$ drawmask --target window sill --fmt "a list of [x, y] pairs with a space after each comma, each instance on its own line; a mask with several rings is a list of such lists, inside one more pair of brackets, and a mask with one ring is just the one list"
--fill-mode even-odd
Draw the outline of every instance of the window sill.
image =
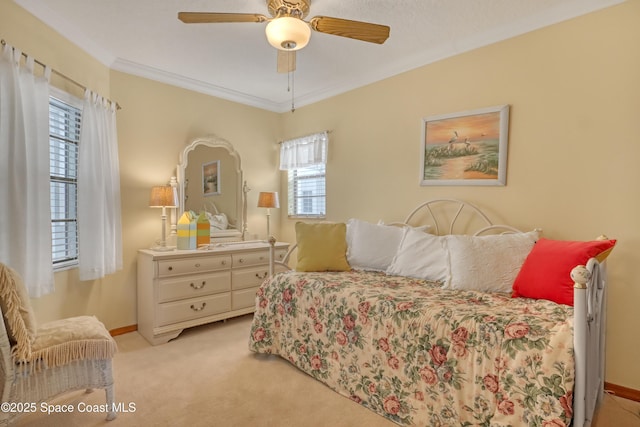
[[324, 215], [289, 215], [288, 218], [291, 219], [311, 219], [322, 220], [326, 219], [326, 216]]
[[72, 260], [74, 261], [69, 261], [61, 263], [55, 264], [53, 267], [54, 273], [72, 269], [78, 267], [78, 261], [76, 260]]

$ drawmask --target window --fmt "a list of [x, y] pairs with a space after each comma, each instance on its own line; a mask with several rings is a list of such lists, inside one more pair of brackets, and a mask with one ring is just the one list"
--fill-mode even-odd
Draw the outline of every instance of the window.
[[303, 204], [302, 212], [306, 214], [311, 214], [314, 212], [313, 207], [313, 201], [312, 197], [313, 195], [313, 191], [311, 190], [303, 190], [302, 202]]
[[63, 93], [56, 93], [50, 97], [49, 110], [50, 184], [52, 235], [52, 252], [53, 264], [55, 269], [67, 268], [78, 263], [77, 208], [78, 144], [80, 136], [81, 116], [81, 101]]
[[318, 133], [282, 142], [280, 149], [280, 170], [288, 170], [288, 217], [324, 218], [326, 214], [326, 187], [325, 183], [328, 142], [328, 131]]
[[320, 218], [325, 217], [326, 210], [325, 205], [326, 196], [325, 185], [325, 164], [319, 164], [302, 168], [292, 169], [288, 171], [288, 215], [292, 217], [307, 217]]

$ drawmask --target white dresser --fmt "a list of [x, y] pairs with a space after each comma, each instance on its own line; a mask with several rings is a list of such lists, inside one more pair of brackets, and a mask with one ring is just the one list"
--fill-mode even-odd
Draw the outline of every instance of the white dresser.
[[[138, 251], [137, 282], [138, 331], [153, 345], [165, 343], [176, 337], [186, 328], [254, 312], [256, 290], [268, 275], [269, 265], [269, 244], [262, 242], [235, 242], [226, 244], [222, 243], [209, 250], [186, 250], [162, 252], [145, 249]], [[288, 249], [288, 243], [277, 242], [274, 253], [276, 260], [281, 260]]]

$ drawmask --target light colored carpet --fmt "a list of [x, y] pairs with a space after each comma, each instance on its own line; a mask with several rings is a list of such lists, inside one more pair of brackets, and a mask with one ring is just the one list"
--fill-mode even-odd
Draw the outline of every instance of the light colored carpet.
[[[18, 419], [17, 426], [109, 426], [190, 426], [339, 427], [396, 427], [393, 423], [338, 394], [300, 371], [281, 358], [274, 356], [255, 355], [248, 350], [248, 338], [251, 315], [238, 318], [186, 330], [181, 336], [165, 345], [151, 346], [136, 332], [115, 337], [120, 349], [114, 360], [115, 390], [116, 401], [126, 408], [131, 404], [135, 406], [135, 412], [121, 412], [114, 421], [106, 422], [104, 414], [79, 412], [85, 405], [103, 405], [105, 401], [104, 391], [98, 390], [89, 394], [82, 392], [68, 393], [50, 404], [70, 404], [74, 409], [74, 413], [30, 414]], [[593, 427], [625, 427], [640, 426], [640, 403], [606, 396]]]

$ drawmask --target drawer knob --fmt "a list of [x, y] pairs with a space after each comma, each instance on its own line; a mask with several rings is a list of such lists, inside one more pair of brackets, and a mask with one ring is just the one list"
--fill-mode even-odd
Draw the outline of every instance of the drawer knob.
[[206, 302], [203, 302], [200, 307], [196, 307], [192, 304], [190, 307], [192, 310], [197, 312], [201, 311], [205, 308], [206, 304]]
[[169, 271], [172, 271], [173, 269], [172, 265], [171, 267], [170, 265], [168, 268]]
[[221, 263], [221, 265], [226, 265], [226, 260], [222, 260]]
[[243, 263], [244, 261], [241, 257], [239, 260], [239, 263]]
[[258, 279], [263, 280], [268, 276], [268, 273], [266, 272], [265, 271], [263, 275], [261, 275], [258, 273], [255, 274], [255, 275]]
[[194, 290], [198, 290], [203, 288], [205, 286], [206, 282], [207, 281], [202, 281], [201, 285], [197, 285], [192, 282], [190, 285]]
[[200, 263], [196, 263], [195, 266], [197, 268], [199, 268], [201, 266]]

